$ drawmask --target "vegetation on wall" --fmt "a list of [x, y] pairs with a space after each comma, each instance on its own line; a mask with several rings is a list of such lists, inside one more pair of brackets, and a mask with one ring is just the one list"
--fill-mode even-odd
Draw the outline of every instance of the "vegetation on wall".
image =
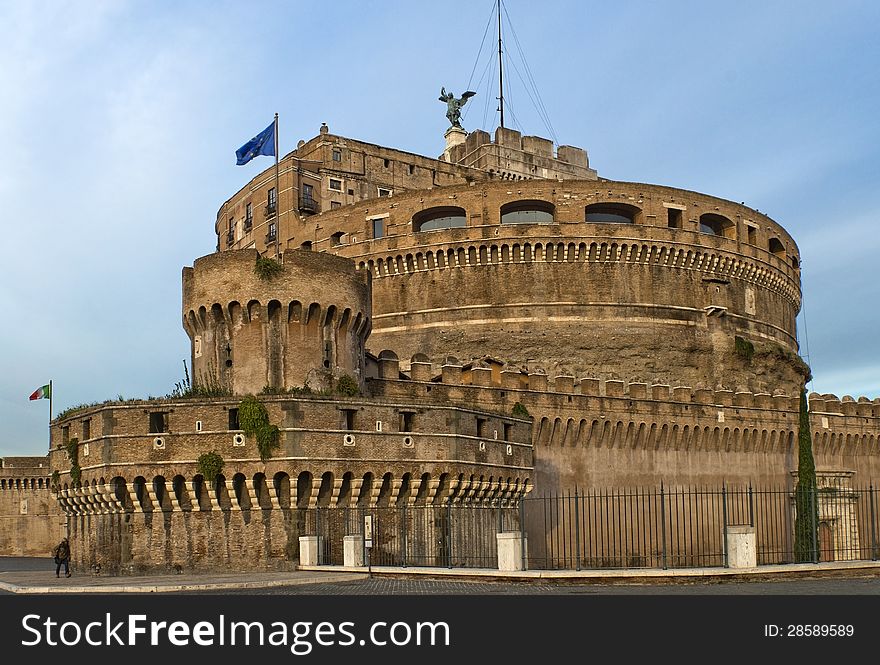
[[807, 408], [807, 395], [805, 387], [801, 392], [800, 403], [800, 413], [798, 437], [798, 480], [795, 492], [796, 515], [795, 522], [795, 558], [797, 562], [811, 562], [819, 560], [818, 539], [818, 506], [816, 473], [812, 447], [809, 418]]
[[261, 257], [257, 256], [254, 271], [255, 275], [262, 281], [270, 281], [284, 272], [284, 266], [276, 260], [272, 258]]
[[224, 460], [216, 451], [212, 451], [204, 453], [198, 457], [197, 462], [198, 471], [204, 478], [208, 482], [213, 482], [222, 471], [224, 464]]
[[60, 487], [60, 473], [57, 469], [52, 472], [50, 480], [50, 485], [53, 492], [57, 492]]
[[256, 438], [257, 444], [261, 459], [264, 462], [271, 457], [273, 451], [280, 446], [278, 427], [270, 423], [268, 412], [264, 404], [255, 397], [249, 395], [242, 400], [239, 405], [239, 422], [241, 429], [248, 435]]
[[81, 469], [78, 461], [79, 443], [79, 439], [75, 437], [66, 442], [66, 450], [70, 463], [70, 468], [71, 482], [72, 486], [79, 486], [81, 479]]
[[335, 393], [341, 396], [352, 397], [360, 395], [360, 389], [356, 380], [351, 376], [347, 374], [343, 374], [336, 382], [334, 389]]
[[178, 399], [196, 397], [220, 397], [231, 396], [232, 392], [218, 377], [218, 373], [214, 364], [210, 361], [206, 372], [201, 372], [196, 380], [191, 382], [186, 360], [183, 360], [184, 378], [175, 384], [174, 390], [165, 397]]
[[524, 405], [520, 402], [516, 402], [512, 409], [512, 416], [520, 418], [528, 418], [530, 415], [528, 411]]
[[804, 383], [809, 382], [812, 377], [811, 370], [808, 364], [796, 353], [774, 342], [756, 344], [754, 353], [755, 357], [759, 357], [769, 364], [780, 362], [787, 364], [799, 375], [804, 377]]
[[755, 352], [754, 346], [752, 342], [739, 336], [735, 336], [735, 351], [736, 355], [748, 362], [750, 362]]

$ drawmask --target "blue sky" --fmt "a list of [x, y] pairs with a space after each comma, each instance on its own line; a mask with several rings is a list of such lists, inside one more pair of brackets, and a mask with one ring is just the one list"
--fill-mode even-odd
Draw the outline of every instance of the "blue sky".
[[[5, 362], [0, 391], [0, 455], [40, 454], [47, 448], [46, 403], [26, 400], [34, 389], [53, 378], [56, 411], [72, 404], [114, 398], [166, 394], [181, 377], [189, 343], [180, 323], [180, 270], [214, 248], [213, 222], [220, 203], [272, 160], [264, 158], [236, 168], [233, 151], [280, 114], [282, 152], [315, 135], [322, 121], [335, 133], [427, 155], [442, 153], [446, 109], [437, 99], [441, 85], [460, 94], [468, 84], [493, 2], [135, 2], [32, 2], [0, 0], [0, 90], [1, 196], [5, 210], [0, 255], [0, 308], [4, 312], [0, 345]], [[877, 258], [880, 247], [880, 39], [880, 2], [536, 2], [508, 0], [506, 6], [559, 141], [586, 147], [601, 177], [683, 187], [743, 202], [770, 215], [790, 231], [801, 248], [806, 319], [798, 317], [803, 354], [809, 353], [816, 391], [880, 397], [880, 372]], [[508, 122], [531, 134], [548, 135], [514, 69], [508, 68]], [[496, 126], [483, 86], [468, 106], [465, 129]], [[473, 79], [478, 80], [486, 61], [484, 52]]]

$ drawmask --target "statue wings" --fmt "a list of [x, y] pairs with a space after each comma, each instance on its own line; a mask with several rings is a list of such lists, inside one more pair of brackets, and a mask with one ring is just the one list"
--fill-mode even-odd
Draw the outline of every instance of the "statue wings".
[[477, 93], [472, 91], [467, 91], [462, 94], [461, 100], [461, 104], [464, 105], [470, 97], [474, 97]]

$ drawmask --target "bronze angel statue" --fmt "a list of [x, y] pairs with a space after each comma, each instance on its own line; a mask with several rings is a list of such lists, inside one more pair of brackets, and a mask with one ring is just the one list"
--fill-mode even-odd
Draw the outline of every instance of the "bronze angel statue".
[[456, 127], [461, 129], [460, 119], [461, 115], [461, 109], [470, 97], [474, 96], [476, 93], [472, 91], [468, 91], [462, 94], [461, 98], [455, 98], [454, 93], [447, 93], [442, 86], [439, 101], [447, 103], [447, 111], [446, 116], [450, 122], [452, 127]]

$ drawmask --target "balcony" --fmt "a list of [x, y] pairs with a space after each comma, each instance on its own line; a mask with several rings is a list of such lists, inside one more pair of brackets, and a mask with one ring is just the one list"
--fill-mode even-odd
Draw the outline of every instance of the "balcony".
[[226, 240], [227, 246], [230, 246], [235, 242], [234, 233], [230, 231], [231, 232], [227, 233]]
[[266, 243], [275, 243], [277, 234], [276, 225], [273, 223], [269, 225], [268, 231], [266, 235]]
[[244, 224], [243, 228], [245, 233], [247, 233], [251, 231], [253, 226], [253, 219], [251, 218], [247, 218], [244, 220]]
[[277, 205], [274, 201], [266, 205], [264, 209], [264, 213], [266, 218], [273, 217], [276, 213]]
[[320, 212], [320, 208], [318, 202], [312, 197], [301, 197], [299, 201], [299, 211], [306, 212], [312, 214], [316, 214]]

